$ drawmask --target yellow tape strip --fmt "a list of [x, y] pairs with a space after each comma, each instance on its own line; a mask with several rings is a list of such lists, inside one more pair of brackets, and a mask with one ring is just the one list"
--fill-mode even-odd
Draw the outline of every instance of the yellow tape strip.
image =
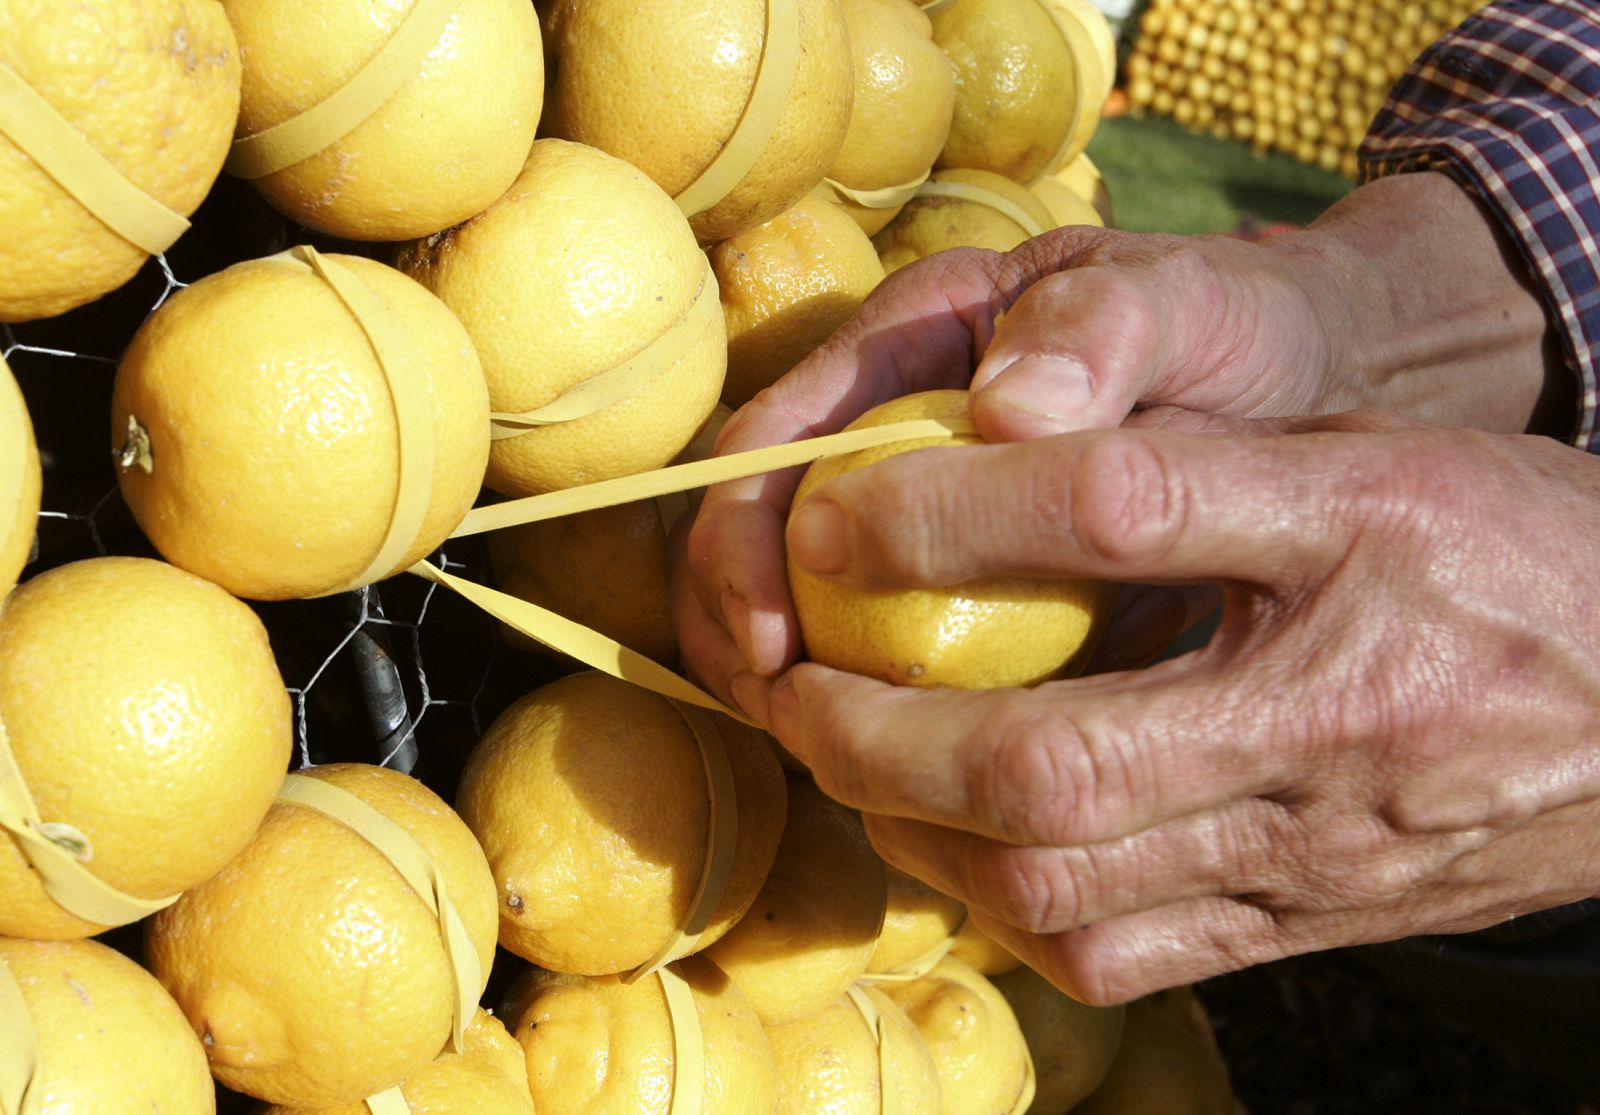
[[684, 314], [636, 353], [619, 364], [579, 382], [548, 403], [527, 412], [491, 412], [491, 438], [498, 440], [519, 436], [539, 427], [586, 418], [624, 399], [652, 383], [676, 365], [704, 335], [722, 313], [718, 286], [707, 261], [700, 289]]
[[894, 1075], [881, 1013], [871, 999], [865, 987], [853, 985], [846, 990], [848, 996], [862, 1017], [871, 1035], [878, 1053], [879, 1076], [880, 1115], [900, 1115], [903, 1091]]
[[341, 824], [363, 838], [390, 862], [438, 919], [442, 943], [453, 974], [455, 989], [455, 1002], [450, 1049], [462, 1053], [466, 1026], [473, 1016], [483, 983], [480, 961], [435, 863], [411, 834], [356, 795], [331, 784], [302, 774], [287, 775], [275, 801], [307, 808]]
[[800, 53], [799, 19], [796, 0], [767, 0], [765, 35], [762, 54], [745, 110], [725, 144], [699, 176], [679, 193], [675, 199], [684, 215], [691, 217], [712, 209], [728, 196], [760, 158], [776, 130], [796, 78]]
[[662, 967], [656, 973], [666, 999], [673, 1035], [673, 1080], [668, 1115], [702, 1115], [705, 1069], [703, 1035], [692, 991], [686, 981], [670, 968]]
[[918, 189], [928, 180], [932, 168], [913, 180], [903, 184], [873, 189], [858, 189], [847, 186], [831, 178], [825, 178], [824, 183], [841, 203], [853, 204], [867, 209], [886, 209], [902, 206], [916, 196]]
[[946, 938], [922, 955], [891, 971], [882, 973], [864, 973], [857, 982], [864, 984], [912, 982], [925, 976], [952, 951], [956, 938], [952, 936]]
[[[1075, 20], [1086, 36], [1088, 32], [1075, 12], [1070, 11], [1056, 0], [1038, 0], [1041, 6], [1049, 16], [1073, 61], [1075, 93], [1074, 115], [1057, 148], [1052, 155], [1040, 177], [1053, 173], [1065, 165], [1066, 159], [1089, 112], [1088, 100], [1093, 96], [1089, 88], [1085, 60], [1078, 55], [1072, 36], [1064, 24], [1063, 20]], [[1089, 61], [1098, 67], [1098, 58]], [[1098, 112], [1093, 117], [1098, 123]]]
[[31, 866], [37, 871], [49, 896], [58, 906], [82, 920], [109, 927], [129, 924], [173, 904], [178, 895], [156, 900], [139, 899], [121, 892], [92, 873], [86, 865], [94, 856], [88, 839], [75, 827], [63, 821], [47, 822], [42, 819], [12, 751], [4, 723], [0, 719], [0, 828], [14, 837]]
[[809, 463], [823, 458], [919, 438], [944, 438], [975, 434], [975, 426], [965, 419], [916, 419], [847, 431], [668, 467], [641, 474], [608, 480], [476, 508], [469, 512], [450, 537], [461, 537], [663, 495]]
[[930, 180], [922, 185], [917, 192], [918, 196], [946, 197], [961, 200], [988, 207], [1015, 222], [1029, 238], [1043, 235], [1045, 231], [1026, 210], [1004, 197], [985, 188], [962, 182]]
[[706, 854], [696, 889], [682, 924], [651, 959], [623, 977], [623, 982], [629, 983], [693, 952], [725, 894], [736, 856], [739, 823], [736, 783], [720, 729], [707, 711], [675, 700], [674, 706], [691, 729], [701, 755], [706, 775], [709, 808]]
[[386, 382], [394, 414], [398, 447], [398, 477], [395, 497], [384, 538], [367, 566], [348, 584], [326, 594], [358, 588], [394, 573], [421, 531], [430, 503], [435, 454], [435, 435], [430, 387], [425, 371], [412, 356], [407, 336], [379, 297], [349, 269], [305, 244], [270, 258], [305, 268], [324, 281], [335, 293], [366, 336]]
[[147, 253], [158, 254], [170, 247], [191, 226], [188, 220], [133, 184], [48, 102], [6, 64], [0, 60], [0, 132], [107, 228]]
[[920, 6], [922, 10], [930, 15], [950, 5], [955, 0], [920, 0]]
[[383, 47], [343, 86], [311, 108], [253, 135], [236, 139], [223, 169], [246, 180], [260, 178], [293, 165], [337, 143], [367, 119], [415, 75], [423, 58], [438, 42], [450, 18], [459, 7], [458, 0], [418, 0]]
[[1035, 1067], [1031, 1053], [1024, 1044], [1025, 1078], [1020, 1092], [1008, 1115], [1026, 1115], [1032, 1105], [1037, 1093], [1037, 1080]]
[[411, 1109], [400, 1087], [396, 1086], [378, 1094], [366, 1098], [364, 1103], [372, 1115], [410, 1115]]
[[20, 986], [6, 961], [0, 957], [0, 1036], [0, 1103], [0, 1115], [38, 1115], [42, 1101], [37, 1083], [40, 1067], [36, 1032], [32, 1017]]

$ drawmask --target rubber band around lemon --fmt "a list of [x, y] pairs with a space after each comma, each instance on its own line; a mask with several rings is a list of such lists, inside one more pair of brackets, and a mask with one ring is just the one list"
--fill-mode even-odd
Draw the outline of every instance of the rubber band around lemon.
[[879, 1078], [879, 1115], [902, 1115], [902, 1106], [899, 1102], [902, 1092], [892, 1070], [885, 1030], [881, 1014], [871, 999], [866, 986], [852, 985], [847, 991], [847, 996], [860, 1014], [872, 1037], [878, 1056]]
[[858, 982], [867, 985], [882, 983], [907, 983], [923, 978], [937, 966], [954, 948], [956, 937], [953, 933], [921, 955], [887, 972], [878, 973], [868, 972], [859, 977]]
[[704, 1099], [705, 1058], [703, 1033], [691, 988], [684, 979], [669, 967], [662, 967], [655, 972], [666, 1000], [672, 1030], [673, 1052], [673, 1080], [667, 1115], [701, 1115]]
[[300, 774], [288, 774], [275, 799], [277, 803], [307, 808], [346, 827], [367, 842], [393, 866], [438, 920], [441, 938], [455, 986], [450, 1050], [463, 1052], [465, 1030], [475, 1012], [484, 981], [479, 958], [436, 864], [410, 833], [360, 797], [333, 784]]
[[230, 174], [247, 179], [260, 178], [289, 167], [336, 144], [383, 106], [417, 71], [422, 59], [434, 48], [459, 4], [458, 0], [418, 0], [391, 36], [351, 79], [319, 103], [286, 120], [251, 135], [235, 139], [224, 167]]
[[1033, 217], [1011, 200], [983, 187], [964, 182], [929, 179], [917, 191], [917, 197], [942, 197], [965, 201], [986, 207], [1008, 218], [1021, 227], [1029, 238], [1043, 235], [1047, 230], [1041, 227]]
[[[1049, 17], [1073, 62], [1075, 94], [1074, 115], [1060, 142], [1039, 177], [1055, 172], [1063, 166], [1090, 111], [1088, 102], [1091, 97], [1085, 65], [1074, 46], [1072, 38], [1062, 20], [1078, 20], [1077, 15], [1052, 0], [1039, 0], [1040, 5]], [[1098, 112], [1094, 120], [1098, 124]], [[1098, 66], [1098, 58], [1093, 63]]]
[[37, 1036], [32, 1016], [17, 979], [5, 959], [0, 959], [0, 1034], [6, 1035], [0, 1042], [0, 1115], [38, 1115], [42, 1101], [37, 1085], [40, 1068]]
[[860, 189], [847, 186], [831, 178], [825, 178], [822, 183], [834, 196], [837, 202], [869, 209], [888, 209], [902, 206], [914, 198], [920, 187], [930, 178], [931, 168], [915, 179], [902, 184], [871, 189]]
[[191, 222], [130, 182], [100, 151], [13, 69], [0, 60], [0, 135], [5, 137], [108, 229], [151, 256], [164, 252], [188, 230]]
[[366, 1098], [364, 1104], [372, 1115], [410, 1115], [410, 1106], [400, 1087], [396, 1086]]
[[749, 97], [741, 117], [713, 160], [674, 199], [683, 213], [690, 218], [710, 210], [727, 198], [766, 151], [788, 102], [797, 75], [800, 52], [799, 18], [797, 0], [767, 0], [762, 53]]

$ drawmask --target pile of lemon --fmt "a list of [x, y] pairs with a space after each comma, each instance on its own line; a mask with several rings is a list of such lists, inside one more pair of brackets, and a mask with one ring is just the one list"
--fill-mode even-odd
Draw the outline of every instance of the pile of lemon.
[[[815, 348], [894, 267], [958, 244], [1005, 250], [1056, 227], [1109, 220], [1106, 190], [1085, 154], [1115, 66], [1109, 29], [1088, 0], [652, 0], [401, 0], [308, 4], [287, 0], [0, 0], [0, 322], [29, 322], [93, 303], [179, 239], [222, 172], [243, 179], [317, 245], [235, 262], [174, 292], [127, 341], [108, 422], [122, 497], [161, 558], [107, 556], [28, 573], [42, 472], [23, 393], [0, 365], [0, 1115], [215, 1112], [219, 1095], [256, 1097], [273, 1113], [685, 1114], [1231, 1111], [1227, 1074], [1193, 998], [1168, 996], [1113, 1010], [1077, 1005], [975, 930], [960, 904], [885, 866], [867, 842], [860, 817], [820, 794], [769, 737], [673, 687], [574, 669], [505, 708], [464, 761], [452, 803], [410, 775], [354, 762], [292, 771], [291, 706], [264, 626], [248, 602], [334, 595], [425, 565], [477, 503], [559, 493], [709, 456], [719, 422]], [[677, 654], [665, 606], [665, 533], [689, 499], [630, 499], [497, 532], [491, 546], [500, 587], [604, 638], [669, 679]], [[1047, 626], [1061, 633], [1007, 676], [980, 642], [898, 676], [886, 663], [924, 656], [917, 622], [857, 666], [910, 684], [1025, 685], [1076, 667], [1107, 604], [1107, 586], [964, 585], [994, 601], [999, 644]], [[850, 661], [869, 640], [846, 622], [858, 604], [821, 593], [802, 616], [814, 656]], [[863, 422], [962, 414], [954, 394], [908, 400]], [[138, 923], [143, 945], [115, 949], [94, 938]], [[950, 599], [898, 602], [924, 619]]]

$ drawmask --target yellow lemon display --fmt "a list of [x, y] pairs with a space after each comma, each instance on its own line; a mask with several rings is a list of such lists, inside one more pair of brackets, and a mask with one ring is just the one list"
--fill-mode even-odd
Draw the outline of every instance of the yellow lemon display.
[[111, 424], [121, 489], [140, 526], [165, 557], [243, 597], [272, 600], [308, 597], [354, 588], [405, 569], [439, 545], [477, 498], [488, 452], [488, 399], [477, 354], [461, 323], [425, 289], [393, 269], [364, 257], [325, 256], [362, 311], [359, 318], [341, 292], [297, 255], [240, 262], [179, 291], [145, 321], [122, 358], [115, 383]]
[[[416, 0], [379, 4], [306, 4], [291, 0], [223, 0], [245, 56], [238, 133], [228, 170], [248, 178], [272, 205], [301, 225], [351, 240], [396, 240], [430, 234], [473, 216], [494, 201], [515, 179], [534, 139], [544, 88], [543, 55], [536, 14], [525, 0]], [[359, 74], [377, 82], [380, 90], [358, 111], [337, 113], [283, 153], [259, 148], [288, 129], [304, 126], [310, 109], [322, 112], [355, 89]]]
[[560, 410], [523, 423], [498, 419], [486, 483], [508, 495], [526, 495], [657, 468], [671, 461], [687, 445], [715, 407], [726, 370], [725, 328], [717, 306], [716, 283], [684, 217], [660, 188], [629, 164], [592, 147], [560, 140], [540, 140], [512, 188], [485, 213], [444, 234], [403, 247], [397, 265], [427, 286], [458, 315], [478, 348], [496, 416], [529, 414], [556, 405]]
[[[216, 1111], [215, 1092], [201, 1044], [171, 997], [147, 971], [117, 951], [95, 941], [38, 942], [0, 938], [0, 1030], [10, 1056], [14, 1050], [31, 1047], [35, 1054], [28, 1115], [145, 1115], [161, 1111], [208, 1115]], [[7, 996], [5, 985], [9, 982], [19, 995]]]
[[837, 0], [731, 0], [711, 6], [666, 0], [643, 4], [625, 0], [556, 0], [542, 7], [553, 78], [543, 127], [547, 134], [594, 145], [639, 167], [680, 203], [702, 244], [718, 242], [777, 215], [819, 183], [839, 153], [849, 123], [854, 85], [848, 31]]
[[886, 865], [887, 897], [885, 920], [867, 967], [867, 973], [894, 973], [928, 958], [953, 937], [965, 919], [965, 909], [959, 901], [935, 890], [920, 880], [895, 867]]
[[[127, 895], [146, 900], [166, 899], [210, 877], [245, 846], [266, 814], [289, 761], [292, 743], [289, 700], [261, 622], [250, 608], [216, 586], [157, 560], [109, 556], [76, 562], [36, 575], [0, 602], [0, 727], [43, 823], [62, 826], [80, 844], [88, 872]], [[52, 898], [15, 836], [0, 829], [0, 933], [35, 938], [83, 938], [107, 928], [66, 911]]]
[[622, 973], [649, 962], [686, 926], [714, 840], [707, 764], [694, 722], [711, 734], [705, 746], [722, 748], [731, 773], [732, 802], [719, 802], [716, 814], [726, 825], [732, 805], [737, 835], [729, 869], [696, 947], [701, 947], [726, 933], [756, 898], [779, 847], [784, 821], [784, 777], [762, 734], [723, 717], [687, 711], [650, 691], [599, 672], [586, 672], [559, 679], [518, 700], [496, 719], [467, 760], [457, 797], [458, 808], [487, 853], [497, 888], [501, 945], [547, 969], [586, 974]]
[[777, 1065], [779, 1089], [778, 1115], [879, 1115], [884, 1111], [932, 1113], [940, 1110], [939, 1077], [926, 1041], [895, 1002], [876, 988], [861, 988], [812, 1014], [766, 1027]]
[[994, 977], [992, 981], [1013, 1009], [1030, 1051], [1037, 1078], [1035, 1110], [1046, 1112], [1067, 1112], [1088, 1095], [1103, 1081], [1121, 1044], [1126, 1011], [1124, 1007], [1094, 1007], [1079, 1002], [1061, 992], [1030, 967], [1020, 965], [1011, 972]]
[[[807, 656], [826, 665], [902, 685], [984, 688], [1029, 685], [1059, 675], [1073, 666], [1113, 602], [1111, 587], [1101, 582], [984, 578], [945, 588], [874, 592], [852, 588], [802, 570], [791, 561], [788, 576]], [[967, 395], [958, 389], [916, 393], [876, 406], [851, 423], [847, 430], [930, 416], [957, 420], [967, 416]], [[944, 439], [915, 439], [820, 461], [810, 466], [794, 496], [796, 508], [830, 479], [915, 447], [979, 443], [976, 434]]]
[[848, 212], [870, 237], [892, 218], [936, 160], [949, 133], [955, 101], [955, 74], [949, 60], [932, 40], [932, 26], [927, 15], [910, 0], [840, 0], [851, 41], [855, 83], [852, 112], [844, 143], [823, 184], [825, 195]]
[[1024, 241], [1052, 229], [1058, 224], [1043, 201], [1028, 189], [1000, 175], [981, 170], [955, 169], [938, 171], [888, 225], [874, 237], [874, 244], [887, 273], [941, 250], [957, 247], [974, 247], [1007, 252]]
[[[467, 1028], [462, 1052], [447, 1051], [409, 1075], [399, 1089], [410, 1111], [419, 1115], [536, 1115], [527, 1081], [523, 1052], [499, 1020], [480, 1008]], [[372, 1115], [371, 1109], [364, 1101], [317, 1108], [269, 1106], [260, 1115]]]
[[0, 357], [0, 447], [0, 498], [0, 597], [16, 583], [28, 558], [35, 532], [35, 525], [40, 505], [42, 480], [39, 457], [26, 404], [14, 377], [4, 359]]
[[0, 272], [0, 321], [22, 321], [58, 314], [97, 298], [129, 281], [148, 257], [179, 236], [222, 168], [239, 110], [241, 71], [235, 36], [221, 7], [207, 0], [89, 0], [68, 5], [52, 0], [10, 0], [0, 7], [0, 94], [25, 127], [0, 122]]
[[689, 1002], [679, 1004], [694, 1014], [699, 1041], [689, 1038], [691, 1027], [676, 1024], [661, 976], [653, 974], [627, 984], [615, 976], [585, 977], [530, 970], [511, 988], [506, 1018], [525, 1055], [527, 1077], [539, 1115], [668, 1115], [686, 1105], [674, 1105], [674, 1089], [699, 1090], [702, 1111], [730, 1115], [771, 1115], [776, 1109], [778, 1084], [772, 1048], [752, 1008], [731, 980], [699, 956], [673, 963], [666, 977], [686, 983]]
[[399, 1084], [443, 1051], [458, 1009], [458, 968], [480, 974], [459, 992], [475, 1003], [485, 986], [495, 945], [494, 879], [471, 832], [439, 797], [410, 776], [375, 766], [336, 763], [296, 775], [358, 799], [402, 831], [431, 866], [464, 931], [464, 960], [453, 964], [441, 918], [386, 854], [347, 823], [297, 801], [278, 800], [252, 841], [219, 873], [150, 920], [145, 938], [148, 962], [201, 1037], [215, 1077], [229, 1088], [274, 1103], [312, 1108], [360, 1100]]
[[768, 221], [715, 246], [710, 254], [727, 326], [728, 370], [722, 398], [735, 409], [782, 376], [857, 312], [865, 298], [884, 276], [884, 269], [868, 236], [840, 209], [813, 193]]
[[765, 1023], [772, 1024], [806, 1016], [833, 1002], [864, 973], [883, 921], [887, 895], [883, 864], [868, 844], [860, 818], [803, 780], [790, 778], [788, 816], [772, 870], [746, 916], [705, 953], [741, 988]]

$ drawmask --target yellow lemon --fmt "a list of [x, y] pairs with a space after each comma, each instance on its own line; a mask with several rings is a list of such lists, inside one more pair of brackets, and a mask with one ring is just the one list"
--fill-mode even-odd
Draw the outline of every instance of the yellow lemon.
[[[807, 656], [823, 664], [902, 685], [984, 688], [1027, 685], [1054, 677], [1074, 666], [1112, 604], [1112, 589], [1102, 582], [984, 578], [945, 588], [869, 593], [807, 572], [790, 561], [789, 581]], [[908, 395], [873, 408], [847, 426], [848, 430], [919, 418], [966, 418], [967, 393], [947, 389]], [[809, 468], [795, 494], [796, 508], [827, 480], [901, 452], [922, 447], [979, 443], [974, 434], [947, 438], [916, 439], [819, 461]]]
[[[406, 1078], [399, 1088], [410, 1111], [419, 1115], [535, 1115], [521, 1046], [511, 1038], [502, 1022], [480, 1008], [467, 1028], [462, 1052], [447, 1051]], [[373, 1115], [365, 1101], [317, 1108], [270, 1106], [259, 1115]]]
[[943, 1115], [1010, 1115], [1026, 1108], [1018, 1105], [1029, 1086], [1031, 1071], [1027, 1046], [1014, 1015], [1005, 999], [984, 976], [957, 960], [948, 957], [922, 979], [910, 983], [882, 985], [884, 992], [902, 1008], [928, 1044], [939, 1077]]
[[[711, 6], [663, 0], [642, 5], [628, 0], [556, 0], [545, 7], [544, 25], [553, 78], [543, 127], [547, 134], [595, 145], [641, 168], [684, 208], [701, 243], [711, 244], [772, 218], [820, 183], [843, 144], [851, 113], [853, 78], [848, 31], [837, 0], [731, 0]], [[769, 19], [775, 35], [768, 41]]]
[[35, 533], [37, 516], [40, 506], [42, 478], [39, 457], [25, 401], [9, 368], [0, 357], [0, 447], [0, 498], [0, 597], [15, 584], [27, 562]]
[[146, 1115], [160, 1111], [210, 1115], [216, 1110], [215, 1092], [202, 1047], [171, 997], [147, 971], [120, 953], [96, 941], [40, 942], [0, 938], [0, 983], [11, 979], [20, 991], [26, 1018], [0, 1017], [8, 1047], [30, 1030], [38, 1059], [30, 1095], [37, 1106], [24, 1108], [32, 1115]]
[[1000, 175], [981, 170], [951, 169], [937, 172], [873, 240], [887, 273], [918, 259], [953, 247], [974, 247], [1006, 252], [1025, 241], [1057, 226], [1044, 202], [1024, 187]]
[[1020, 965], [1011, 972], [995, 977], [992, 981], [1012, 1007], [1027, 1043], [1037, 1076], [1036, 1111], [1065, 1113], [1090, 1094], [1104, 1079], [1121, 1044], [1125, 1015], [1125, 1007], [1096, 1007], [1083, 1004], [1062, 993], [1030, 967]]
[[956, 935], [951, 955], [987, 976], [997, 976], [1014, 970], [1021, 965], [1020, 959], [978, 927], [969, 917], [962, 924]]
[[883, 927], [868, 964], [868, 973], [891, 973], [922, 960], [953, 938], [965, 919], [965, 910], [959, 901], [937, 891], [920, 880], [892, 866], [886, 866], [887, 890], [886, 912]]
[[1044, 204], [1051, 214], [1053, 227], [1081, 225], [1104, 227], [1104, 221], [1098, 210], [1069, 186], [1055, 177], [1047, 176], [1037, 180], [1028, 187]]
[[1157, 996], [1129, 1004], [1120, 1047], [1103, 1082], [1072, 1111], [1076, 1115], [1137, 1115], [1157, 1111], [1167, 1115], [1235, 1115], [1239, 1108], [1230, 1084], [1227, 1068], [1206, 1031], [1202, 1033], [1193, 1022], [1176, 1013]]
[[851, 215], [870, 237], [893, 217], [908, 196], [904, 187], [916, 184], [931, 168], [949, 133], [955, 100], [955, 75], [949, 59], [932, 40], [932, 26], [927, 15], [910, 0], [840, 0], [849, 31], [855, 75], [853, 108], [843, 147], [829, 171], [823, 187], [829, 197]]
[[772, 1024], [808, 1015], [833, 1002], [864, 973], [883, 921], [886, 902], [884, 867], [868, 843], [859, 816], [827, 798], [809, 782], [790, 778], [787, 822], [770, 875], [744, 918], [705, 953], [741, 988], [765, 1023]]
[[[605, 674], [586, 672], [559, 679], [518, 700], [496, 719], [469, 757], [458, 790], [457, 806], [486, 852], [497, 885], [501, 943], [507, 950], [552, 970], [590, 974], [622, 973], [652, 960], [688, 918], [712, 843], [707, 767], [689, 717], [666, 698]], [[732, 771], [738, 837], [732, 865], [699, 944], [710, 943], [728, 931], [755, 899], [778, 848], [784, 817], [783, 779], [776, 759], [760, 733], [709, 713], [706, 727], [722, 744]]]
[[1079, 155], [1064, 167], [1049, 177], [1070, 189], [1079, 197], [1089, 202], [1099, 214], [1103, 225], [1109, 227], [1113, 225], [1113, 211], [1110, 193], [1098, 168], [1088, 154]]
[[[149, 920], [145, 946], [150, 968], [172, 993], [204, 1043], [213, 1073], [227, 1087], [273, 1103], [313, 1107], [356, 1101], [395, 1086], [439, 1055], [450, 1036], [456, 1001], [456, 979], [437, 916], [379, 848], [345, 824], [304, 805], [279, 800], [251, 842], [222, 871]], [[352, 794], [406, 832], [432, 864], [461, 921], [480, 972], [477, 986], [466, 989], [474, 1000], [481, 995], [493, 957], [496, 921], [493, 877], [471, 832], [440, 798], [408, 775], [371, 765], [339, 764], [310, 769], [303, 776]]]
[[880, 1115], [884, 1111], [931, 1113], [940, 1110], [939, 1077], [926, 1041], [895, 1002], [876, 988], [862, 988], [854, 994], [866, 998], [865, 1010], [853, 996], [844, 996], [816, 1012], [791, 1021], [769, 1025], [766, 1030], [777, 1064], [780, 1097], [776, 1115]]
[[510, 430], [493, 442], [486, 483], [508, 495], [526, 495], [652, 469], [668, 463], [687, 445], [715, 406], [726, 370], [725, 329], [717, 309], [714, 278], [682, 214], [661, 189], [630, 165], [591, 147], [559, 140], [540, 140], [513, 187], [486, 212], [450, 231], [403, 247], [396, 261], [460, 316], [482, 359], [494, 412], [519, 415], [546, 406], [576, 387], [595, 391], [598, 377], [626, 389], [553, 424]]
[[479, 492], [488, 451], [488, 397], [472, 341], [450, 311], [418, 284], [375, 260], [342, 255], [326, 257], [349, 275], [375, 304], [374, 317], [392, 329], [427, 397], [418, 403], [420, 423], [432, 423], [432, 469], [412, 457], [420, 512], [385, 569], [369, 570], [400, 511], [401, 448], [418, 442], [400, 435], [394, 394], [365, 327], [331, 286], [301, 262], [278, 256], [238, 263], [179, 291], [143, 323], [121, 361], [113, 393], [112, 435], [123, 494], [144, 532], [168, 560], [215, 581], [238, 596], [274, 600], [324, 595], [399, 572], [432, 551], [459, 522]]
[[524, 1049], [527, 1077], [539, 1115], [670, 1115], [677, 1073], [698, 1069], [703, 1111], [727, 1115], [772, 1115], [777, 1105], [777, 1076], [772, 1050], [761, 1024], [735, 983], [701, 957], [690, 957], [669, 968], [687, 984], [700, 1035], [698, 1045], [682, 1038], [688, 1028], [675, 1025], [661, 977], [653, 974], [627, 984], [615, 976], [592, 977], [560, 975], [532, 968], [510, 989], [507, 1016], [512, 1034]]
[[[350, 119], [321, 136], [327, 144], [297, 161], [263, 175], [244, 169], [264, 198], [296, 222], [331, 235], [360, 240], [396, 240], [430, 234], [473, 216], [491, 204], [515, 179], [533, 141], [543, 98], [543, 56], [536, 14], [525, 0], [477, 0], [444, 4], [440, 20], [418, 38], [423, 49], [392, 64], [405, 67], [395, 80], [395, 91], [364, 119]], [[238, 133], [244, 139], [286, 123], [339, 92], [392, 41], [411, 15], [430, 19], [428, 0], [368, 5], [303, 4], [293, 0], [223, 0], [245, 56]]]
[[884, 276], [884, 269], [868, 236], [840, 209], [812, 193], [770, 220], [715, 246], [710, 254], [727, 326], [728, 370], [722, 398], [736, 409], [787, 372], [858, 311], [865, 298]]
[[1061, 145], [1039, 175], [1047, 174], [1065, 167], [1084, 151], [1098, 126], [1102, 110], [1112, 89], [1115, 72], [1115, 40], [1104, 16], [1089, 0], [1039, 0], [1054, 20], [1074, 59], [1075, 79], [1072, 95], [1075, 111], [1073, 123]]
[[[44, 821], [73, 826], [89, 849], [88, 870], [125, 894], [151, 900], [170, 897], [210, 877], [246, 845], [267, 812], [292, 754], [291, 707], [264, 628], [252, 609], [214, 585], [157, 560], [110, 556], [67, 564], [33, 577], [0, 603], [0, 719], [22, 777]], [[107, 928], [72, 915], [54, 902], [14, 838], [0, 831], [0, 933], [35, 938], [87, 937]]]
[[[207, 195], [224, 162], [239, 110], [241, 71], [236, 41], [222, 8], [208, 0], [90, 0], [66, 5], [54, 0], [10, 0], [0, 7], [0, 77], [9, 72], [49, 106], [121, 179], [175, 213], [188, 217]], [[0, 321], [21, 321], [57, 314], [90, 301], [126, 283], [148, 258], [148, 252], [114, 230], [4, 134], [0, 132], [0, 225], [7, 233], [0, 245]], [[44, 158], [61, 151], [57, 141], [51, 140]]]

